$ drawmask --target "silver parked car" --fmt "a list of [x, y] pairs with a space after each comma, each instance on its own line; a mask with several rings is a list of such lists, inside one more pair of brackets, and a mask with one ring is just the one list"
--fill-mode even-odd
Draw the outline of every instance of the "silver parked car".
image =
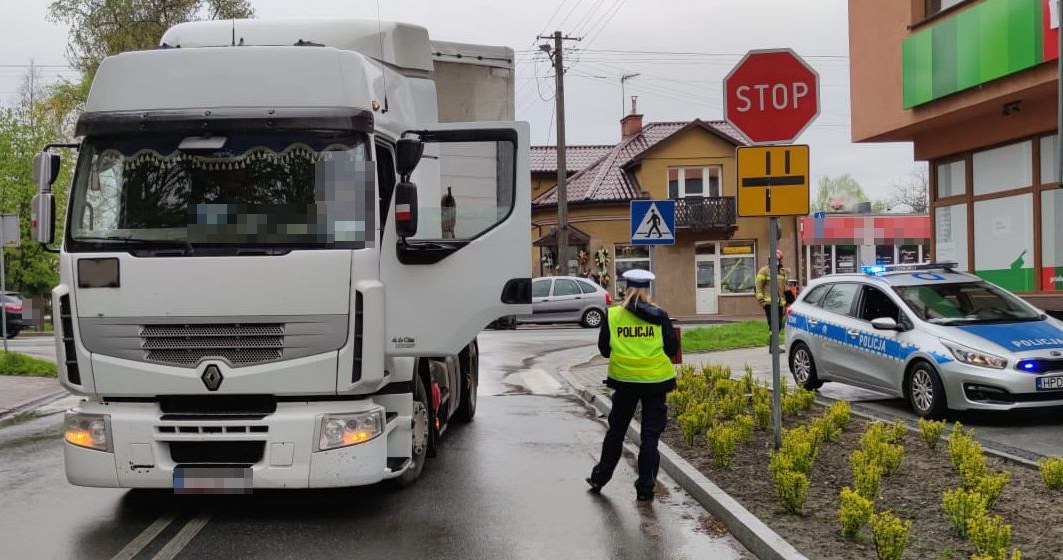
[[818, 279], [807, 287], [790, 310], [787, 325], [790, 370], [797, 383], [814, 390], [827, 381], [837, 381], [905, 398], [919, 416], [939, 416], [949, 409], [1007, 410], [1019, 408], [1063, 406], [1063, 324], [1003, 289], [972, 275], [954, 271], [954, 265], [928, 265], [866, 266], [864, 274], [837, 274]]
[[532, 315], [517, 316], [518, 323], [577, 323], [586, 328], [597, 328], [602, 324], [605, 314], [612, 303], [612, 296], [607, 290], [590, 280], [571, 276], [554, 276], [534, 279], [532, 285]]

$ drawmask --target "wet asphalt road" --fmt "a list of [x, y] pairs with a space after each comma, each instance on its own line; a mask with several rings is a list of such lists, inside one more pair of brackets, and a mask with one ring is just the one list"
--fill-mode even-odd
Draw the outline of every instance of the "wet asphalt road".
[[158, 492], [79, 488], [67, 484], [62, 465], [60, 417], [52, 415], [0, 428], [0, 558], [177, 559], [222, 558], [486, 558], [495, 559], [598, 558], [750, 558], [731, 537], [712, 537], [700, 528], [705, 513], [670, 482], [664, 483], [658, 501], [649, 506], [635, 502], [631, 456], [602, 496], [588, 495], [583, 479], [596, 458], [605, 428], [563, 390], [549, 370], [560, 364], [534, 360], [545, 352], [594, 343], [594, 331], [559, 329], [485, 333], [481, 338], [481, 378], [479, 409], [475, 422], [446, 433], [438, 458], [431, 459], [416, 486], [399, 492], [383, 486], [330, 491], [264, 492], [239, 497], [190, 497]]

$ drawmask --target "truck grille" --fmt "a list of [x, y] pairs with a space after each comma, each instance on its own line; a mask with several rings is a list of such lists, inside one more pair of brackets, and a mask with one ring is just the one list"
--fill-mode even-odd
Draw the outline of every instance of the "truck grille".
[[187, 367], [192, 367], [206, 359], [224, 359], [235, 367], [251, 365], [280, 360], [283, 355], [285, 325], [277, 323], [263, 324], [210, 324], [188, 325], [145, 325], [140, 330], [141, 348], [147, 351], [146, 359], [150, 362]]

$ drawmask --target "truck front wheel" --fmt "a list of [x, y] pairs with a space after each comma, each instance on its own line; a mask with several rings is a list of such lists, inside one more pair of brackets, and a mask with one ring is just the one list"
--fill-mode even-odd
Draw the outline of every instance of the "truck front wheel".
[[424, 383], [420, 376], [415, 376], [413, 399], [411, 450], [411, 463], [405, 472], [393, 481], [397, 487], [406, 487], [412, 485], [419, 477], [424, 467], [430, 444], [430, 405]]
[[461, 401], [454, 417], [460, 422], [465, 423], [471, 422], [476, 413], [479, 371], [478, 348], [478, 343], [474, 340], [465, 350], [459, 362], [461, 370]]

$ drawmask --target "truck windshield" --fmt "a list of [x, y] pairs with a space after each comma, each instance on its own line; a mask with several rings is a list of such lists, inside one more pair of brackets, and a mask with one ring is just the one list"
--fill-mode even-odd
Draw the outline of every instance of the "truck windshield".
[[958, 283], [898, 286], [893, 289], [911, 310], [923, 320], [934, 324], [951, 325], [1036, 321], [1041, 319], [1041, 315], [1028, 307], [1016, 297], [997, 287], [984, 282], [966, 282]]
[[88, 251], [188, 247], [234, 247], [361, 248], [372, 244], [374, 197], [373, 173], [368, 161], [364, 134], [338, 131], [267, 132], [235, 132], [206, 137], [185, 134], [96, 137], [85, 140], [72, 192], [73, 202], [68, 229], [68, 248], [73, 251]]

